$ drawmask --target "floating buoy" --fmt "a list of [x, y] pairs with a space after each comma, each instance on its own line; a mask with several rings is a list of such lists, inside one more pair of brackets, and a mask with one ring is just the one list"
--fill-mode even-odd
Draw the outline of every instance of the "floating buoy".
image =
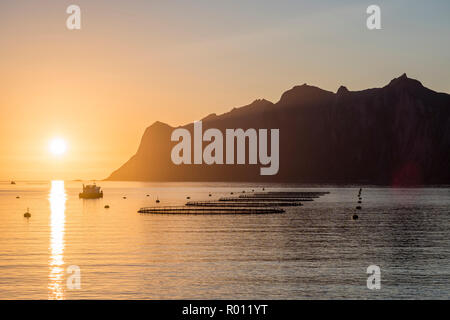
[[124, 195], [123, 199], [127, 199], [126, 195], [125, 197]]
[[146, 197], [149, 197], [149, 194], [147, 194]]
[[233, 192], [230, 192], [231, 195], [233, 195]]
[[107, 209], [111, 207], [109, 205], [105, 205], [104, 208]]
[[160, 203], [160, 201], [157, 197], [156, 202], [156, 203]]
[[242, 193], [245, 193], [245, 190], [243, 190]]
[[357, 214], [354, 214], [352, 217], [353, 220], [358, 220], [358, 218], [359, 218]]
[[263, 186], [262, 190], [264, 191], [265, 189]]
[[190, 199], [190, 196], [187, 196], [186, 199]]
[[210, 197], [213, 195], [209, 194], [209, 198]]
[[16, 196], [16, 199], [19, 199], [20, 197], [21, 196]]
[[362, 209], [361, 206], [357, 206], [356, 209], [361, 210]]
[[27, 208], [27, 212], [25, 213], [24, 214], [25, 219], [26, 218], [30, 218], [31, 216], [31, 214], [29, 212], [29, 208]]

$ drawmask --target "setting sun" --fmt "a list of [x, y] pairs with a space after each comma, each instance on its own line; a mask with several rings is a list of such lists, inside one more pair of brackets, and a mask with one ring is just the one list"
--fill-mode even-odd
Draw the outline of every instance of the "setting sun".
[[49, 148], [50, 152], [54, 155], [61, 155], [65, 153], [67, 149], [67, 146], [66, 141], [60, 138], [55, 138], [50, 141]]

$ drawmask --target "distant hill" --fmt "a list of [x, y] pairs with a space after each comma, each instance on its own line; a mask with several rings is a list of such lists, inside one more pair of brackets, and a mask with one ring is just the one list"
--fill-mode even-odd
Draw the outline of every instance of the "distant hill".
[[[342, 85], [335, 94], [307, 84], [296, 86], [282, 94], [280, 101], [274, 103], [264, 100], [257, 100], [250, 104], [221, 115], [212, 114], [203, 119], [203, 130], [216, 127], [224, 132], [226, 128], [280, 128], [280, 169], [276, 176], [260, 176], [259, 171], [260, 165], [174, 165], [171, 160], [171, 149], [176, 143], [169, 140], [174, 128], [158, 121], [146, 129], [137, 153], [109, 176], [107, 180], [152, 181], [251, 181], [317, 183], [362, 183], [392, 185], [438, 184], [450, 184], [450, 95], [436, 92], [425, 87], [419, 81], [409, 78], [404, 74], [383, 87], [358, 91], [350, 91]], [[183, 126], [192, 132], [193, 124]]]

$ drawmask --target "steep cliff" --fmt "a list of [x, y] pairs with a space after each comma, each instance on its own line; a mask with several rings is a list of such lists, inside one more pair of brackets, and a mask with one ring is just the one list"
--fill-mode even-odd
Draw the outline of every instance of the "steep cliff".
[[[424, 87], [419, 81], [409, 78], [404, 74], [384, 87], [359, 91], [350, 91], [343, 86], [335, 93], [304, 84], [293, 88], [282, 95], [280, 101], [274, 104], [265, 100], [256, 100], [250, 105], [235, 109], [222, 115], [212, 114], [203, 119], [203, 129], [217, 128], [225, 132], [225, 128], [280, 128], [280, 169], [276, 176], [260, 176], [259, 171], [260, 165], [174, 165], [169, 154], [176, 143], [169, 140], [173, 127], [157, 122], [146, 129], [137, 153], [121, 167], [110, 175], [109, 180], [170, 181], [264, 181], [309, 183], [313, 182], [328, 183], [364, 183], [393, 185], [450, 184], [450, 95], [436, 92]], [[192, 131], [192, 124], [184, 127]]]

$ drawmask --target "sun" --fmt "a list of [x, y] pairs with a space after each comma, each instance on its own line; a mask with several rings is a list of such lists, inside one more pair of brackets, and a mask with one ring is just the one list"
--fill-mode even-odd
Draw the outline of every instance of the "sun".
[[65, 153], [67, 149], [67, 145], [64, 139], [59, 138], [55, 138], [51, 140], [49, 144], [49, 149], [52, 154], [57, 156], [61, 155]]

